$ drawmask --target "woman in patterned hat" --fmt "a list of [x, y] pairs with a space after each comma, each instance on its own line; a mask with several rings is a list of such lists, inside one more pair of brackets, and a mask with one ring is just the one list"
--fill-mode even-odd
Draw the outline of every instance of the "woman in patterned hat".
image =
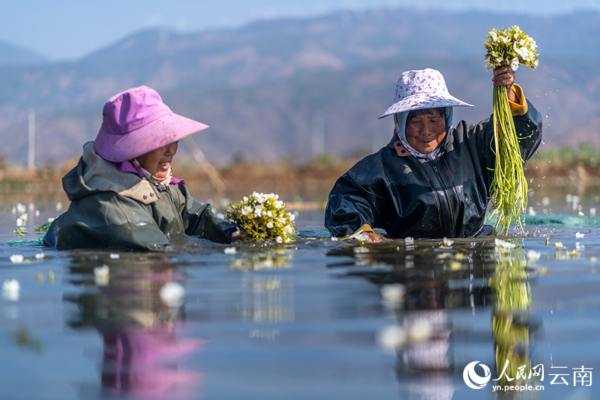
[[221, 243], [230, 243], [238, 230], [235, 224], [223, 221], [214, 215], [209, 204], [202, 205], [192, 197], [183, 180], [175, 178], [172, 174], [171, 163], [177, 151], [179, 140], [209, 126], [176, 114], [163, 102], [159, 94], [149, 87], [142, 86], [124, 91], [114, 96], [104, 105], [103, 122], [95, 141], [86, 143], [83, 147], [83, 154], [77, 166], [63, 178], [63, 187], [71, 202], [69, 209], [52, 223], [44, 238], [45, 244], [60, 249], [89, 248], [117, 248], [152, 251], [163, 251], [168, 249], [171, 240], [177, 233], [195, 236]]
[[[337, 180], [329, 196], [325, 218], [325, 226], [334, 236], [343, 236], [361, 232], [367, 236], [369, 242], [380, 242], [385, 238], [373, 228], [384, 229], [389, 237], [404, 238], [480, 237], [490, 234], [492, 226], [483, 226], [489, 198], [495, 160], [492, 143], [494, 126], [487, 120], [474, 124], [462, 121], [452, 128], [453, 107], [469, 107], [472, 106], [450, 95], [441, 72], [431, 69], [404, 72], [397, 83], [395, 100], [380, 118], [394, 115], [394, 132], [392, 140], [378, 152], [363, 159]], [[509, 66], [494, 70], [493, 82], [494, 86], [506, 86], [523, 159], [527, 161], [532, 156], [542, 140], [542, 116], [525, 97], [522, 88], [514, 84], [515, 74]]]

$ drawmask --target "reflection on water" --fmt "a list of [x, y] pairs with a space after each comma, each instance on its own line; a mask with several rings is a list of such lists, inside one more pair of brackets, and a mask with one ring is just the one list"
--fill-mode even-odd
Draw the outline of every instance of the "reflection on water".
[[493, 334], [494, 338], [496, 375], [500, 378], [498, 383], [502, 385], [521, 385], [527, 381], [531, 367], [529, 347], [530, 332], [529, 327], [531, 300], [531, 290], [527, 280], [526, 261], [522, 249], [510, 251], [506, 249], [498, 248], [496, 255], [496, 270], [490, 281], [490, 285], [495, 291], [495, 299], [492, 317]]
[[[529, 350], [531, 311], [531, 290], [528, 280], [527, 262], [522, 249], [505, 249], [495, 246], [493, 240], [457, 240], [450, 249], [438, 241], [397, 242], [375, 247], [354, 247], [351, 254], [348, 249], [335, 249], [329, 253], [335, 256], [345, 252], [356, 259], [356, 265], [361, 266], [371, 265], [377, 268], [349, 270], [348, 275], [361, 276], [384, 288], [400, 283], [406, 287], [404, 302], [393, 306], [398, 329], [386, 331], [400, 338], [391, 341], [398, 354], [397, 376], [400, 381], [408, 379], [411, 394], [418, 398], [452, 399], [456, 387], [451, 383], [453, 375], [465, 368], [467, 357], [457, 357], [453, 350], [458, 342], [466, 338], [460, 334], [461, 327], [454, 329], [449, 309], [471, 309], [474, 314], [476, 308], [493, 304], [491, 324], [498, 384], [520, 385], [532, 378], [540, 379], [539, 365], [532, 369]], [[425, 380], [419, 385], [414, 375], [432, 372], [439, 381], [432, 390], [432, 381]]]
[[73, 297], [66, 297], [67, 301], [77, 304], [79, 312], [69, 318], [68, 325], [74, 329], [95, 328], [103, 339], [103, 354], [101, 370], [102, 388], [110, 393], [125, 393], [140, 396], [160, 396], [169, 391], [169, 398], [177, 398], [176, 394], [168, 390], [177, 383], [178, 388], [197, 384], [203, 378], [200, 373], [179, 368], [177, 363], [180, 358], [199, 349], [205, 340], [199, 339], [182, 339], [177, 337], [177, 327], [180, 320], [184, 318], [184, 309], [169, 307], [160, 297], [159, 292], [167, 283], [182, 279], [176, 265], [163, 256], [151, 256], [120, 262], [111, 261], [110, 279], [102, 281], [102, 285], [95, 285], [92, 272], [95, 267], [107, 261], [93, 256], [73, 258], [70, 267], [70, 274], [81, 277], [71, 281], [72, 285], [83, 285], [87, 290]]
[[241, 315], [243, 320], [259, 323], [264, 322], [282, 322], [294, 320], [294, 310], [293, 285], [290, 283], [282, 283], [281, 278], [275, 275], [259, 277], [250, 276], [246, 277], [242, 280], [242, 287], [245, 289], [243, 293]]
[[[0, 300], [0, 353], [12, 362], [0, 364], [0, 398], [19, 399], [210, 398], [288, 399], [327, 398], [476, 399], [502, 397], [491, 389], [491, 384], [544, 383], [547, 391], [532, 397], [555, 399], [596, 398], [587, 392], [575, 392], [572, 383], [562, 388], [549, 385], [551, 366], [598, 368], [597, 333], [600, 329], [600, 279], [596, 272], [600, 249], [596, 229], [537, 225], [526, 238], [508, 238], [518, 247], [500, 253], [491, 239], [458, 239], [448, 248], [440, 240], [394, 241], [375, 246], [330, 239], [320, 226], [320, 222], [304, 222], [313, 230], [302, 230], [303, 239], [287, 245], [238, 244], [229, 247], [184, 237], [178, 250], [164, 255], [118, 252], [120, 258], [111, 258], [108, 251], [53, 252], [34, 242], [0, 245], [0, 281], [15, 279], [21, 283], [18, 298], [3, 295]], [[493, 378], [503, 377], [480, 390], [468, 388], [463, 379], [463, 369], [474, 360], [489, 367]], [[170, 283], [182, 284], [186, 294], [182, 302], [164, 302], [159, 293]], [[94, 278], [93, 268], [106, 264], [110, 269], [105, 279]], [[527, 260], [528, 249], [541, 253], [538, 261]], [[4, 241], [13, 240], [12, 226], [5, 229]], [[513, 392], [508, 397], [526, 399], [532, 394]], [[18, 265], [9, 258], [20, 253], [24, 261]], [[568, 219], [552, 215], [550, 224]], [[557, 251], [556, 241], [568, 249]], [[546, 367], [543, 381], [539, 365]], [[565, 256], [577, 248], [577, 256]], [[33, 232], [22, 240], [35, 239]], [[43, 250], [45, 259], [35, 258]]]

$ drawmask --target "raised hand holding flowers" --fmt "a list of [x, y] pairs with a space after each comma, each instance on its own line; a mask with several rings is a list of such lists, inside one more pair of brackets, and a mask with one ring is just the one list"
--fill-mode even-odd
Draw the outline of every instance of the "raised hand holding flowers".
[[521, 64], [536, 69], [539, 63], [536, 43], [517, 26], [507, 29], [493, 29], [489, 32], [484, 46], [488, 51], [486, 55], [487, 68], [494, 68], [494, 96], [493, 107], [494, 151], [496, 156], [493, 181], [491, 187], [491, 196], [494, 200], [493, 213], [499, 213], [495, 228], [495, 233], [501, 232], [506, 234], [512, 221], [516, 221], [523, 232], [520, 218], [522, 211], [526, 208], [528, 186], [524, 175], [522, 158], [509, 101], [517, 101], [516, 97], [511, 88], [514, 81], [514, 74]]
[[247, 239], [258, 240], [272, 240], [278, 243], [285, 243], [290, 242], [295, 235], [295, 215], [286, 211], [286, 206], [283, 201], [279, 200], [279, 196], [275, 194], [266, 194], [254, 192], [252, 195], [243, 198], [242, 202], [230, 203], [226, 212], [226, 218], [240, 225], [241, 229], [241, 235]]

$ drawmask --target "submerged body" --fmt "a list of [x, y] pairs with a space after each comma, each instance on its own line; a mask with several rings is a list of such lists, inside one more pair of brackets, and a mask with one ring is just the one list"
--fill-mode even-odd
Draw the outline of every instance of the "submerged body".
[[175, 233], [183, 233], [200, 237], [222, 243], [229, 243], [236, 228], [235, 224], [226, 222], [218, 218], [212, 213], [210, 205], [202, 205], [191, 196], [186, 186], [182, 183], [157, 186], [135, 174], [117, 170], [115, 164], [104, 159], [95, 152], [93, 142], [89, 142], [84, 145], [84, 153], [77, 166], [63, 178], [63, 187], [71, 202], [69, 209], [52, 223], [44, 238], [45, 244], [60, 249], [91, 248], [116, 248], [151, 251], [165, 251], [169, 244], [168, 235]]
[[[495, 156], [492, 145], [493, 127], [489, 120], [485, 120], [476, 125], [461, 121], [456, 128], [448, 130], [434, 159], [414, 157], [403, 145], [396, 134], [387, 146], [378, 152], [363, 159], [338, 179], [329, 196], [325, 218], [325, 226], [335, 236], [349, 235], [360, 229], [368, 232], [375, 228], [385, 229], [388, 235], [395, 238], [410, 237], [418, 238], [471, 237], [477, 235], [483, 227], [495, 165]], [[532, 156], [541, 142], [542, 122], [540, 113], [526, 100], [520, 90], [519, 104], [515, 104], [514, 119], [522, 157], [525, 162]]]

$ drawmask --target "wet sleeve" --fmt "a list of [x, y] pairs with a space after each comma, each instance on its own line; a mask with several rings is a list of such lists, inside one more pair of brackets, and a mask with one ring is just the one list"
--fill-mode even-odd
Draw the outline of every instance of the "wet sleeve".
[[182, 216], [185, 228], [185, 233], [189, 235], [193, 235], [219, 243], [231, 243], [232, 234], [238, 229], [237, 224], [225, 221], [219, 218], [212, 212], [212, 208], [210, 204], [202, 204], [190, 195], [188, 188], [183, 185], [179, 185], [181, 191], [185, 197], [185, 206], [182, 212]]
[[154, 220], [149, 208], [134, 200], [111, 192], [103, 192], [71, 202], [69, 210], [52, 223], [44, 238], [44, 244], [60, 249], [95, 248], [109, 248], [148, 251], [165, 251], [169, 243], [167, 239]]
[[376, 195], [360, 184], [348, 173], [340, 177], [337, 181], [329, 195], [328, 201], [325, 214], [325, 227], [335, 236], [341, 237], [352, 234], [364, 225], [371, 227], [377, 227], [379, 222], [379, 214], [377, 211], [378, 204], [374, 197]]

